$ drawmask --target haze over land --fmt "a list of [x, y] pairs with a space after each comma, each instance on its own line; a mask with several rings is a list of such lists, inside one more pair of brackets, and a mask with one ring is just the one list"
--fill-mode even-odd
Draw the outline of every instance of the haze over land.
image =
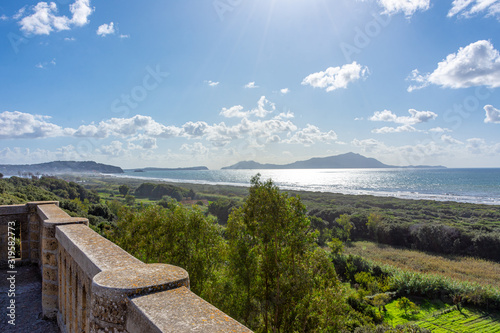
[[320, 156], [332, 156], [353, 151], [388, 165], [445, 165], [449, 167], [498, 167], [500, 163], [500, 70], [499, 1], [470, 1], [404, 0], [325, 1], [317, 0], [193, 1], [99, 2], [91, 0], [72, 0], [54, 2], [4, 1], [0, 7], [0, 77], [0, 164], [30, 164], [54, 161], [91, 161], [128, 168], [151, 167], [172, 168], [202, 165], [214, 170], [246, 160], [283, 165]]

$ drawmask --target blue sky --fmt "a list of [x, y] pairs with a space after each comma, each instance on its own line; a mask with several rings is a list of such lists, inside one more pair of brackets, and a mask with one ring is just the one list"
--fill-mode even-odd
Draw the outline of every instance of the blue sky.
[[203, 165], [216, 169], [245, 159], [265, 163], [283, 163], [350, 152], [356, 152], [394, 165], [427, 164], [454, 167], [500, 167], [500, 0], [233, 0], [133, 1], [61, 0], [56, 2], [0, 1], [0, 164], [40, 163], [55, 160], [93, 160], [126, 168], [151, 166], [176, 167]]

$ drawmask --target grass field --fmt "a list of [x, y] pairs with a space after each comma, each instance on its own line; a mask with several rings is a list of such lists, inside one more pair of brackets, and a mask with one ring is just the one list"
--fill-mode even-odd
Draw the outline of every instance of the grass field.
[[426, 328], [434, 332], [444, 333], [447, 332], [482, 332], [486, 333], [495, 332], [500, 332], [500, 315], [495, 313], [491, 313], [471, 308], [464, 308], [461, 313], [454, 306], [450, 306], [439, 301], [430, 302], [426, 300], [420, 301], [414, 300], [421, 310], [418, 313], [406, 316], [403, 311], [397, 308], [396, 301], [389, 303], [386, 307], [385, 321], [393, 326], [410, 322], [416, 324], [421, 327]]
[[351, 243], [351, 246], [346, 246], [345, 251], [348, 254], [359, 255], [378, 264], [387, 265], [407, 270], [425, 273], [432, 273], [442, 275], [456, 280], [474, 282], [484, 286], [492, 286], [496, 288], [500, 288], [500, 263], [467, 257], [453, 256], [435, 255], [413, 250], [401, 249], [371, 242], [361, 241]]

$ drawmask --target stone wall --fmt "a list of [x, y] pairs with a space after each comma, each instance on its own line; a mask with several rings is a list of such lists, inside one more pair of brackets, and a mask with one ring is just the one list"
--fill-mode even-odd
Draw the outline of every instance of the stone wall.
[[42, 299], [43, 315], [48, 318], [57, 319], [61, 332], [247, 332], [251, 331], [194, 294], [189, 289], [189, 273], [179, 267], [165, 264], [145, 264], [89, 228], [87, 219], [71, 217], [58, 207], [58, 202], [36, 202], [24, 205], [0, 206], [0, 260], [6, 261], [6, 244], [7, 223], [14, 220], [20, 223], [22, 244], [22, 259], [38, 264], [42, 278]]

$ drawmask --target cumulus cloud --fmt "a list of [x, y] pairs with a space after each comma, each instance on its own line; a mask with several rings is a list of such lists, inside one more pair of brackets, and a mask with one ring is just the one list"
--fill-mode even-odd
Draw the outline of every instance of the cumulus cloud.
[[337, 134], [332, 130], [327, 132], [323, 132], [317, 127], [311, 124], [307, 124], [306, 128], [303, 129], [296, 132], [288, 139], [283, 141], [283, 142], [291, 144], [303, 144], [301, 145], [309, 146], [317, 142], [329, 142], [337, 140]]
[[443, 61], [439, 62], [437, 68], [431, 73], [422, 74], [415, 68], [407, 79], [416, 83], [408, 88], [409, 92], [426, 87], [431, 84], [433, 84], [448, 88], [466, 88], [474, 86], [487, 86], [493, 88], [500, 87], [500, 55], [499, 51], [495, 49], [491, 42], [486, 40], [480, 40], [465, 47], [459, 49], [457, 53], [450, 54]]
[[7, 111], [0, 113], [0, 139], [27, 138], [40, 138], [62, 136], [70, 133], [59, 126], [49, 122], [50, 117], [46, 116], [28, 114], [17, 111], [12, 112]]
[[275, 104], [269, 101], [265, 96], [261, 96], [257, 104], [257, 108], [253, 109], [250, 113], [255, 115], [258, 117], [264, 117], [271, 113], [275, 111]]
[[446, 143], [449, 144], [462, 144], [464, 143], [456, 139], [449, 135], [444, 134], [441, 136], [441, 140]]
[[248, 114], [248, 112], [243, 111], [244, 107], [240, 105], [239, 105], [228, 108], [223, 108], [219, 114], [223, 116], [228, 118], [237, 117], [242, 118], [247, 116]]
[[256, 85], [255, 82], [250, 82], [248, 83], [243, 87], [249, 89], [257, 88], [260, 87]]
[[96, 32], [98, 36], [104, 37], [108, 35], [113, 34], [115, 33], [114, 22], [110, 22], [109, 24], [103, 24], [99, 26]]
[[290, 89], [288, 88], [284, 88], [280, 90], [281, 94], [285, 95], [289, 93], [290, 91]]
[[438, 116], [436, 113], [429, 111], [418, 111], [414, 109], [409, 109], [410, 116], [398, 116], [393, 113], [389, 110], [380, 111], [376, 111], [373, 116], [368, 119], [374, 121], [392, 122], [406, 125], [406, 126], [410, 125], [414, 125], [420, 123], [427, 122], [434, 119]]
[[71, 19], [66, 16], [58, 16], [58, 9], [56, 3], [39, 2], [35, 6], [31, 8], [32, 14], [25, 16], [26, 11], [26, 7], [24, 7], [13, 17], [16, 19], [20, 19], [18, 22], [21, 27], [21, 30], [27, 34], [44, 35], [48, 35], [53, 31], [57, 31], [70, 30], [72, 26], [81, 26], [85, 25], [89, 22], [88, 18], [94, 10], [90, 6], [90, 0], [77, 0], [68, 7], [72, 15]]
[[257, 103], [257, 107], [249, 111], [242, 111], [244, 110], [243, 106], [239, 105], [228, 108], [223, 108], [219, 114], [225, 117], [230, 118], [236, 117], [240, 118], [247, 117], [254, 115], [261, 118], [265, 117], [269, 114], [274, 112], [276, 108], [274, 103], [268, 100], [265, 96], [261, 96], [261, 97]]
[[402, 12], [407, 16], [411, 16], [417, 11], [425, 11], [429, 9], [430, 5], [430, 0], [378, 0], [379, 5], [385, 9], [383, 13], [386, 14], [391, 15]]
[[415, 132], [419, 131], [412, 126], [410, 125], [402, 125], [404, 126], [392, 127], [384, 127], [372, 130], [372, 133], [381, 134], [395, 133], [410, 132]]
[[453, 131], [447, 128], [436, 127], [434, 128], [429, 129], [429, 132], [438, 133], [452, 132]]
[[369, 73], [368, 67], [362, 66], [356, 62], [344, 65], [341, 67], [330, 67], [324, 71], [311, 74], [304, 78], [301, 85], [309, 85], [315, 88], [319, 88], [324, 89], [328, 92], [341, 88], [346, 88], [350, 83], [366, 78]]
[[500, 110], [498, 109], [497, 109], [491, 105], [486, 105], [484, 108], [484, 109], [486, 113], [486, 117], [484, 121], [486, 123], [493, 123], [500, 124]]
[[77, 26], [83, 26], [89, 23], [88, 17], [92, 14], [93, 10], [94, 9], [90, 7], [90, 0], [78, 0], [74, 2], [76, 3], [71, 4], [70, 7], [70, 11], [73, 15], [71, 21], [71, 22]]
[[180, 150], [188, 152], [194, 155], [204, 155], [208, 154], [210, 150], [201, 143], [199, 142], [197, 142], [191, 145], [187, 144], [183, 144], [180, 148]]
[[216, 82], [209, 80], [204, 82], [208, 83], [206, 84], [212, 87], [214, 87], [218, 86], [220, 82]]
[[452, 7], [449, 11], [447, 16], [450, 17], [457, 15], [464, 17], [470, 17], [482, 13], [486, 13], [486, 16], [495, 16], [500, 14], [500, 0], [453, 0]]
[[123, 148], [123, 143], [119, 141], [112, 141], [109, 145], [105, 145], [101, 146], [98, 150], [98, 152], [105, 155], [118, 157], [116, 156], [122, 156], [125, 152]]

